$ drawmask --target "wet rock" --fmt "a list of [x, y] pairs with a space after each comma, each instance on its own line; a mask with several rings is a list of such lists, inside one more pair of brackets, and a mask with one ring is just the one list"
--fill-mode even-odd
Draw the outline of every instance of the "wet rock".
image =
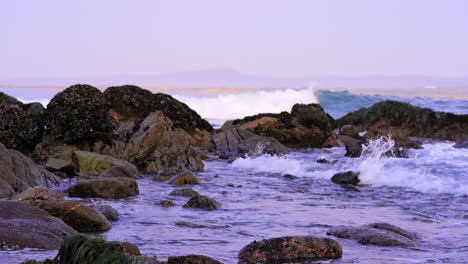
[[212, 199], [208, 197], [204, 196], [194, 196], [182, 207], [187, 208], [194, 208], [201, 209], [209, 211], [218, 209], [222, 206], [219, 203]]
[[[114, 166], [125, 168], [129, 173], [136, 175], [138, 171], [135, 165], [129, 162], [109, 156], [87, 151], [74, 151], [73, 156], [73, 161], [77, 170], [81, 175], [96, 176], [100, 174]], [[107, 173], [109, 174], [116, 170], [113, 170]], [[120, 176], [122, 174], [117, 174]]]
[[361, 138], [353, 138], [349, 136], [345, 135], [338, 135], [338, 140], [342, 142], [345, 146], [346, 152], [345, 156], [352, 157], [360, 157], [362, 152], [362, 146], [365, 142], [365, 140]]
[[355, 138], [359, 137], [359, 132], [357, 128], [352, 125], [344, 125], [344, 126], [340, 128], [339, 133], [341, 135], [343, 135]]
[[200, 255], [189, 255], [185, 256], [172, 256], [168, 258], [167, 264], [222, 264], [222, 262], [220, 262], [212, 258], [206, 256]]
[[58, 184], [59, 180], [56, 176], [40, 166], [35, 164], [32, 160], [15, 150], [7, 150], [4, 145], [0, 144], [0, 198], [10, 197], [16, 193], [22, 192], [32, 187], [37, 186], [52, 187]]
[[119, 166], [113, 166], [111, 167], [100, 174], [99, 177], [104, 178], [136, 178], [137, 176], [135, 172], [135, 171], [132, 170], [132, 171], [127, 168]]
[[59, 218], [67, 224], [79, 232], [86, 233], [99, 233], [107, 231], [111, 229], [112, 225], [107, 219], [104, 215], [97, 210], [93, 208], [88, 207], [79, 202], [75, 201], [67, 200], [58, 201], [58, 200], [53, 201], [45, 201], [39, 205], [40, 208], [46, 211], [53, 216]]
[[102, 92], [96, 88], [89, 85], [78, 84], [69, 87], [61, 92], [55, 95], [47, 106], [45, 117], [45, 133], [55, 141], [67, 144], [78, 145], [91, 145], [98, 141], [102, 141], [106, 143], [111, 143], [113, 136], [111, 123], [107, 113], [107, 107]]
[[169, 179], [169, 183], [171, 184], [178, 185], [184, 185], [189, 184], [193, 185], [196, 184], [200, 184], [200, 179], [195, 175], [191, 173], [187, 172], [186, 172], [173, 177], [174, 178]]
[[232, 128], [223, 130], [213, 135], [213, 140], [221, 157], [226, 157], [237, 156], [248, 153], [261, 154], [272, 154], [276, 155], [289, 153], [289, 149], [274, 138], [257, 135], [243, 128]]
[[112, 207], [108, 205], [91, 205], [90, 207], [95, 209], [97, 210], [104, 215], [107, 219], [108, 220], [112, 222], [119, 220], [120, 216], [120, 214], [117, 210]]
[[69, 161], [62, 159], [51, 158], [49, 159], [48, 159], [44, 166], [45, 168], [51, 172], [52, 172], [57, 175], [56, 171], [57, 172], [62, 172], [66, 174], [64, 175], [71, 176], [75, 175], [75, 170], [72, 163]]
[[181, 188], [183, 189], [179, 189], [173, 190], [170, 194], [170, 195], [177, 196], [190, 197], [199, 196], [200, 194], [196, 191], [191, 188]]
[[160, 202], [160, 205], [164, 207], [172, 207], [177, 205], [172, 201], [168, 200], [164, 200]]
[[405, 103], [394, 101], [386, 101], [375, 104], [368, 108], [363, 108], [357, 111], [350, 113], [336, 121], [336, 127], [342, 127], [345, 125], [352, 125], [359, 128], [360, 131], [369, 131], [369, 136], [372, 137], [386, 136], [390, 134], [399, 141], [403, 143], [410, 137], [423, 137], [427, 138], [458, 141], [466, 138], [466, 132], [468, 129], [468, 115], [459, 115], [441, 112], [435, 112], [431, 109], [418, 107]]
[[283, 178], [293, 180], [299, 178], [297, 176], [290, 174], [285, 174], [284, 173]]
[[287, 237], [274, 238], [266, 240], [252, 242], [241, 250], [238, 255], [239, 260], [245, 263], [293, 263], [329, 259], [337, 259], [342, 257], [342, 248], [339, 243], [331, 239], [325, 238], [321, 238], [310, 236], [291, 236]]
[[135, 179], [125, 178], [102, 178], [100, 179], [84, 181], [78, 183], [70, 187], [67, 191], [70, 197], [91, 198], [107, 198], [116, 199], [130, 197], [139, 194], [139, 190], [138, 185]]
[[330, 228], [327, 232], [327, 235], [331, 235], [340, 238], [351, 239], [365, 245], [370, 244], [380, 246], [415, 246], [415, 242], [419, 239], [418, 235], [405, 230], [390, 224], [384, 223], [375, 223], [358, 227], [348, 226], [338, 226]]
[[127, 142], [119, 141], [114, 141], [112, 147], [103, 149], [102, 153], [132, 162], [141, 170], [148, 174], [170, 175], [173, 176], [186, 170], [199, 171], [203, 169], [204, 165], [200, 155], [194, 147], [195, 143], [194, 139], [187, 131], [175, 127], [173, 122], [169, 119], [161, 112], [154, 112], [147, 116], [141, 123], [138, 129]]
[[317, 163], [322, 163], [322, 164], [326, 163], [330, 163], [331, 162], [326, 159], [323, 158], [321, 159], [316, 160]]
[[356, 185], [360, 182], [359, 177], [359, 173], [350, 171], [346, 172], [340, 173], [338, 173], [334, 175], [331, 179], [334, 183], [339, 184], [345, 184]]
[[61, 220], [34, 206], [22, 203], [12, 202], [0, 201], [0, 249], [15, 248], [28, 248], [51, 249], [58, 249], [65, 238], [76, 234], [76, 231], [67, 225]]
[[40, 186], [36, 186], [30, 188], [14, 197], [15, 201], [28, 204], [34, 205], [38, 205], [46, 201], [64, 200], [64, 194], [62, 191], [58, 190], [51, 190], [45, 187]]
[[463, 140], [465, 141], [460, 141], [456, 143], [453, 147], [456, 148], [468, 148], [468, 140]]
[[24, 153], [28, 153], [34, 149], [35, 145], [39, 143], [41, 139], [43, 128], [41, 124], [41, 118], [33, 116], [21, 108], [11, 107], [0, 107], [0, 143], [4, 144], [8, 148], [18, 150]]
[[[136, 245], [130, 243], [113, 241], [106, 241], [100, 238], [90, 238], [84, 235], [79, 234], [65, 240], [54, 260], [54, 264], [68, 264], [72, 263], [89, 264], [148, 264], [150, 263], [147, 258], [139, 256], [139, 250]], [[82, 252], [86, 252], [86, 254], [82, 254]]]
[[226, 129], [229, 127], [239, 127], [261, 136], [271, 137], [288, 147], [295, 148], [316, 148], [337, 146], [336, 140], [333, 132], [334, 120], [329, 115], [325, 113], [320, 105], [316, 104], [297, 104], [292, 107], [291, 113], [283, 112], [279, 114], [262, 114], [246, 117], [243, 119], [233, 121], [224, 125], [223, 128]]
[[228, 187], [235, 188], [235, 185], [233, 184], [227, 184], [226, 186]]

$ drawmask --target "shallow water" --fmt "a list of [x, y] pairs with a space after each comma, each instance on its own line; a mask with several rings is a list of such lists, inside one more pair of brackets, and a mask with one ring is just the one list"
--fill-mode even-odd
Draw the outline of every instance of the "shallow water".
[[[165, 183], [152, 181], [150, 175], [139, 181], [141, 195], [132, 198], [117, 200], [85, 199], [85, 201], [112, 205], [123, 214], [108, 233], [98, 235], [111, 240], [120, 240], [136, 243], [144, 254], [155, 255], [162, 259], [172, 255], [197, 254], [208, 255], [226, 263], [237, 263], [237, 254], [241, 248], [254, 240], [289, 235], [312, 235], [325, 237], [327, 228], [337, 225], [358, 225], [375, 222], [387, 222], [418, 233], [423, 239], [415, 248], [364, 246], [350, 240], [338, 239], [345, 251], [342, 260], [320, 262], [328, 263], [468, 263], [468, 203], [466, 174], [468, 150], [453, 149], [451, 141], [424, 145], [424, 150], [414, 150], [409, 159], [381, 158], [377, 153], [386, 150], [382, 142], [374, 147], [373, 154], [360, 159], [343, 158], [344, 148], [336, 148], [329, 150], [307, 150], [280, 157], [262, 156], [236, 160], [231, 164], [224, 161], [207, 161], [205, 172], [199, 173], [203, 184], [192, 186], [195, 190], [216, 200], [222, 204], [222, 209], [215, 211], [206, 211], [181, 208], [188, 198], [168, 195], [175, 187]], [[348, 191], [328, 180], [335, 172], [358, 168], [362, 172], [366, 185], [360, 187], [361, 193]], [[48, 255], [53, 257], [57, 252], [32, 251], [24, 250], [12, 252], [0, 252], [0, 258], [9, 263], [18, 263], [28, 257], [40, 258]], [[165, 209], [157, 204], [164, 199], [173, 200], [178, 206]], [[297, 179], [292, 180], [281, 177], [286, 173], [297, 175]], [[316, 163], [322, 157], [332, 162], [327, 164]], [[185, 226], [176, 225], [185, 221]], [[230, 183], [237, 187], [227, 187]]]

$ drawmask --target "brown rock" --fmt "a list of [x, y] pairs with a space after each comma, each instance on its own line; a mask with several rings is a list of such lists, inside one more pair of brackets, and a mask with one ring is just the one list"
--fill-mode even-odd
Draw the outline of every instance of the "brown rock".
[[200, 184], [200, 179], [195, 175], [191, 173], [187, 172], [186, 172], [173, 177], [174, 178], [169, 179], [169, 183], [172, 184], [177, 185], [196, 184]]
[[32, 187], [25, 191], [15, 196], [15, 200], [18, 202], [34, 205], [38, 205], [46, 201], [64, 200], [64, 194], [62, 191], [58, 190], [51, 190], [45, 187], [37, 186], [33, 187]]
[[139, 190], [137, 182], [133, 179], [127, 178], [103, 178], [99, 179], [80, 182], [70, 187], [67, 191], [71, 197], [90, 198], [111, 198], [113, 199], [124, 198], [132, 196], [139, 194]]
[[216, 260], [206, 256], [198, 255], [188, 255], [186, 256], [173, 256], [168, 258], [167, 264], [221, 264], [223, 263]]

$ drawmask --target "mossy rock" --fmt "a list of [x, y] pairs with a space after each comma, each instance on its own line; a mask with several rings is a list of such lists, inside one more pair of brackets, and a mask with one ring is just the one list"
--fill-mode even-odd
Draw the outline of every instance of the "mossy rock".
[[111, 156], [104, 155], [92, 152], [84, 151], [74, 151], [73, 155], [73, 159], [74, 165], [81, 175], [97, 176], [114, 166], [122, 167], [126, 169], [133, 174], [137, 175], [137, 170], [136, 166], [129, 162], [111, 157]]

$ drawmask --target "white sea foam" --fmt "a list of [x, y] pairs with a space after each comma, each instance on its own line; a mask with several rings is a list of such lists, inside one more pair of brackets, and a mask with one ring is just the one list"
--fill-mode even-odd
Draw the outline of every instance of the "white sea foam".
[[283, 111], [290, 111], [293, 105], [297, 103], [319, 103], [312, 87], [300, 90], [289, 89], [281, 90], [261, 91], [249, 93], [209, 96], [198, 96], [176, 95], [173, 97], [185, 103], [206, 119], [218, 119], [227, 120], [240, 118], [261, 113], [279, 113]]

